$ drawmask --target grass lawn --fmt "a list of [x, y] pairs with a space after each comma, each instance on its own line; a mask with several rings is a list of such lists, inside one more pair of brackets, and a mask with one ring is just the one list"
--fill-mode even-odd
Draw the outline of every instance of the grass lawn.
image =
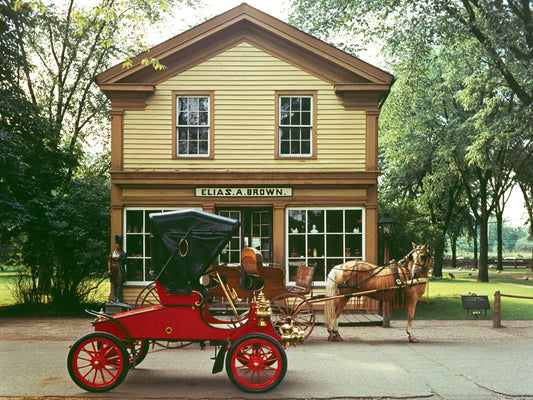
[[[492, 319], [494, 294], [497, 290], [504, 294], [533, 297], [533, 273], [529, 270], [520, 270], [518, 271], [510, 271], [495, 277], [491, 276], [488, 283], [477, 283], [475, 272], [473, 277], [466, 272], [453, 272], [456, 279], [447, 278], [436, 280], [430, 280], [428, 297], [428, 289], [416, 308], [415, 319]], [[501, 310], [502, 320], [533, 319], [533, 300], [502, 297], [501, 302]], [[488, 296], [491, 308], [485, 317], [485, 310], [477, 317], [467, 313], [463, 308], [461, 296], [472, 294]], [[406, 311], [402, 309], [391, 311], [391, 319], [406, 319]], [[514, 279], [518, 275], [527, 275], [529, 280]]]
[[16, 274], [15, 272], [0, 272], [0, 306], [12, 305], [15, 301], [12, 295], [11, 289], [13, 285]]
[[[15, 300], [13, 296], [13, 290], [15, 282], [16, 272], [14, 271], [8, 271], [6, 272], [0, 272], [0, 307], [13, 305], [15, 304]], [[106, 302], [109, 295], [110, 288], [109, 285], [109, 281], [107, 280], [101, 284], [98, 288], [96, 292], [91, 293], [88, 300], [95, 303]]]
[[[529, 270], [506, 270], [501, 275], [490, 271], [490, 283], [476, 283], [476, 272], [465, 271], [458, 270], [453, 272], [456, 279], [447, 278], [430, 281], [425, 295], [421, 298], [416, 310], [415, 319], [492, 319], [494, 294], [497, 290], [504, 294], [533, 297], [533, 272]], [[502, 320], [524, 319], [533, 320], [533, 300], [502, 297], [501, 304]], [[478, 295], [487, 295], [491, 306], [486, 315], [484, 311], [477, 317], [469, 314], [463, 310], [461, 296], [470, 294], [474, 293]], [[8, 271], [0, 273], [0, 307], [12, 305], [16, 302], [11, 295], [16, 271]], [[106, 302], [109, 292], [109, 282], [105, 281], [88, 300], [92, 303]], [[406, 319], [405, 309], [391, 311], [391, 319]], [[522, 280], [522, 276], [528, 276], [529, 280]], [[446, 272], [444, 276], [449, 277]]]

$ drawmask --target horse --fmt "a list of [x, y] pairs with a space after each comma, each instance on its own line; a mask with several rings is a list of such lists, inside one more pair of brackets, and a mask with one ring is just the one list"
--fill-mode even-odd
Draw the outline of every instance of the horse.
[[[374, 299], [389, 303], [394, 307], [406, 306], [408, 319], [406, 331], [410, 342], [418, 342], [412, 331], [412, 324], [418, 299], [424, 294], [428, 275], [432, 263], [427, 242], [424, 246], [412, 243], [413, 247], [412, 251], [398, 263], [393, 260], [389, 265], [380, 267], [363, 261], [354, 260], [335, 266], [328, 275], [326, 286], [326, 298], [330, 298], [325, 304], [324, 313], [325, 323], [329, 334], [328, 341], [343, 341], [338, 332], [338, 319], [350, 297], [356, 296], [361, 292]], [[427, 278], [422, 280], [417, 282], [418, 278]]]

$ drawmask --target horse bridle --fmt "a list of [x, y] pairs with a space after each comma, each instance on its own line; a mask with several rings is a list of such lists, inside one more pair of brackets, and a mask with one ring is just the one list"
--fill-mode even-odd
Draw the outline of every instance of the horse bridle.
[[[412, 267], [410, 272], [412, 277], [413, 277], [412, 272], [413, 271], [418, 267], [424, 272], [429, 271], [431, 267], [430, 265], [429, 258], [429, 252], [427, 249], [423, 249], [425, 245], [419, 245], [415, 248], [413, 248], [405, 258], [406, 259], [408, 259], [411, 255], [417, 251], [425, 253], [423, 255], [419, 255], [416, 259], [413, 256], [413, 267]], [[424, 262], [423, 264], [419, 264], [418, 262], [418, 258], [423, 258]]]

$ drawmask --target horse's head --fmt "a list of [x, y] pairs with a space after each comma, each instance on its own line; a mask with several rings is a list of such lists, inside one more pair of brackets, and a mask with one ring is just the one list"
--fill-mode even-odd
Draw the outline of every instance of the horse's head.
[[412, 260], [413, 260], [410, 271], [411, 278], [418, 278], [422, 276], [427, 276], [427, 274], [431, 268], [431, 258], [429, 252], [429, 247], [428, 243], [421, 245], [417, 245], [412, 242], [413, 248], [411, 252]]

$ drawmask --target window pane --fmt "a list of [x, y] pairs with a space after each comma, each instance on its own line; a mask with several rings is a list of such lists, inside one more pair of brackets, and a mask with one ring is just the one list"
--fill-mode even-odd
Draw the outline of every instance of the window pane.
[[188, 145], [188, 154], [195, 155], [193, 154], [198, 154], [198, 142], [196, 141], [190, 141]]
[[208, 152], [208, 142], [206, 141], [199, 141], [199, 154], [207, 154]]
[[311, 125], [311, 113], [309, 112], [302, 112], [301, 114], [302, 118], [301, 125]]
[[178, 100], [178, 110], [181, 111], [187, 111], [188, 109], [188, 98], [186, 97], [179, 97]]
[[283, 128], [281, 129], [280, 130], [280, 136], [281, 140], [288, 140], [290, 137], [290, 128]]
[[198, 130], [199, 132], [199, 139], [202, 140], [208, 140], [209, 136], [209, 130], [205, 128], [202, 128]]
[[290, 120], [291, 125], [300, 125], [300, 113], [298, 112], [294, 112], [294, 110], [291, 114], [291, 122]]
[[209, 124], [208, 117], [208, 113], [206, 112], [200, 112], [199, 115], [198, 125], [207, 125]]
[[326, 230], [328, 233], [332, 232], [336, 232], [338, 233], [343, 232], [343, 210], [326, 210]]
[[309, 141], [302, 141], [301, 144], [301, 154], [307, 154], [305, 155], [311, 154], [311, 146]]
[[306, 212], [303, 210], [289, 210], [289, 228], [291, 233], [305, 233], [306, 219]]
[[198, 128], [190, 128], [189, 131], [189, 140], [198, 140]]
[[301, 154], [300, 149], [300, 142], [296, 141], [291, 141], [290, 150], [290, 154]]
[[209, 111], [209, 97], [201, 97], [199, 100], [199, 111], [205, 111], [205, 112]]
[[282, 111], [289, 111], [290, 109], [290, 98], [288, 97], [280, 97], [280, 107]]
[[290, 123], [290, 113], [286, 112], [281, 112], [280, 117], [280, 125], [289, 125]]
[[302, 101], [302, 107], [301, 105], [302, 110], [310, 111], [311, 109], [311, 97], [302, 97], [301, 103]]
[[290, 142], [286, 141], [282, 141], [281, 144], [281, 151], [280, 149], [281, 154], [290, 154], [289, 152], [290, 146]]
[[291, 97], [291, 107], [292, 111], [299, 111], [301, 106], [301, 102], [300, 97]]
[[294, 128], [290, 130], [291, 134], [290, 135], [290, 139], [293, 141], [299, 141], [301, 137], [300, 136], [300, 129]]
[[310, 140], [311, 134], [311, 129], [309, 128], [302, 128], [300, 129], [301, 133], [301, 139], [304, 140]]
[[188, 129], [186, 128], [180, 128], [178, 132], [178, 140], [180, 141], [187, 140], [188, 134]]
[[178, 125], [188, 125], [188, 119], [189, 117], [187, 112], [180, 112], [178, 116]]
[[198, 111], [199, 107], [199, 98], [197, 97], [189, 97], [189, 109], [192, 111]]
[[188, 146], [187, 141], [180, 141], [179, 143], [178, 150], [178, 154], [187, 154]]
[[308, 210], [308, 231], [312, 233], [321, 232], [325, 231], [324, 230], [324, 211], [322, 210]]

